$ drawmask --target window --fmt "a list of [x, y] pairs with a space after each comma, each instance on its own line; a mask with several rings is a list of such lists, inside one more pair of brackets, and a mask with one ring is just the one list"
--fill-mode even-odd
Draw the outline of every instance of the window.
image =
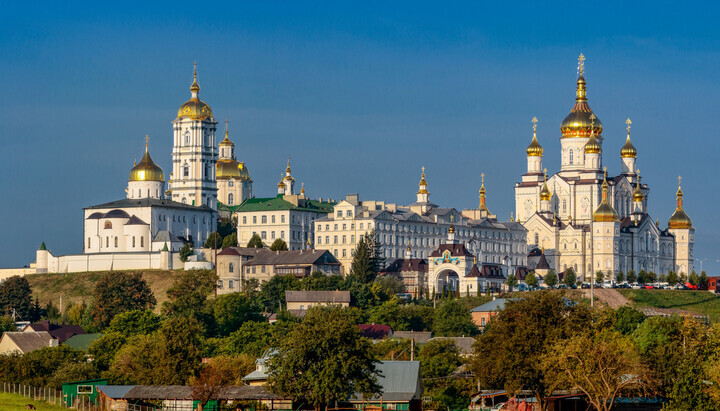
[[109, 237], [106, 236], [106, 248], [109, 248]]
[[189, 177], [189, 167], [186, 163], [183, 167], [183, 177]]
[[535, 233], [534, 236], [534, 242], [536, 245], [539, 244], [539, 233]]
[[280, 238], [285, 238], [284, 231], [280, 231]]
[[347, 229], [347, 225], [346, 224], [342, 224], [342, 230], [346, 230]]
[[355, 242], [355, 237], [356, 236], [352, 235], [350, 237], [350, 242], [353, 243]]
[[132, 236], [132, 247], [134, 248], [136, 245], [135, 236]]
[[364, 229], [364, 223], [360, 223], [360, 229]]
[[322, 244], [322, 236], [318, 236], [317, 239], [317, 244]]
[[266, 271], [266, 266], [264, 265], [262, 266], [261, 267], [261, 273], [265, 273]]
[[217, 287], [218, 289], [222, 289], [223, 287], [223, 280], [218, 280], [217, 283]]
[[271, 231], [271, 239], [275, 239], [275, 231]]
[[233, 205], [234, 203], [234, 197], [232, 193], [231, 193], [229, 194], [228, 195], [228, 205]]
[[347, 239], [347, 237], [348, 236], [344, 235], [342, 237], [342, 243], [345, 244]]
[[334, 244], [337, 244], [338, 242], [338, 237], [336, 234], [334, 237]]
[[234, 289], [234, 282], [233, 280], [229, 280], [228, 283], [228, 288], [230, 289]]
[[228, 268], [228, 272], [233, 273], [234, 271], [234, 265], [233, 263], [229, 263]]
[[94, 390], [94, 389], [93, 385], [78, 385], [77, 388], [77, 393], [80, 394], [93, 394]]
[[244, 216], [243, 215], [242, 220], [243, 225], [247, 224], [247, 218], [248, 217]]
[[281, 215], [281, 223], [285, 223], [285, 215]]
[[342, 218], [342, 211], [340, 210], [338, 211], [337, 212], [337, 216], [338, 218]]
[[276, 218], [275, 220], [275, 215], [272, 215], [271, 218], [271, 223], [273, 223], [274, 225]]
[[234, 185], [234, 184], [233, 180], [229, 180], [228, 182], [228, 186], [231, 187], [235, 186]]
[[330, 243], [329, 236], [326, 236], [325, 239], [325, 243], [328, 244]]
[[262, 231], [261, 234], [261, 239], [265, 239], [267, 238], [266, 231]]
[[346, 217], [352, 217], [352, 212], [351, 210], [347, 210], [346, 213]]
[[262, 217], [261, 215], [261, 224], [267, 224], [267, 216], [263, 215]]
[[257, 216], [253, 216], [253, 224], [257, 224]]
[[87, 245], [88, 249], [91, 248], [91, 239], [89, 236], [88, 239]]
[[569, 164], [571, 164], [572, 165], [574, 161], [574, 152], [571, 148], [569, 151]]
[[114, 245], [116, 249], [118, 246], [118, 237], [116, 236], [114, 240]]
[[342, 257], [346, 257], [347, 253], [346, 254], [347, 250], [345, 249], [343, 249], [342, 252]]

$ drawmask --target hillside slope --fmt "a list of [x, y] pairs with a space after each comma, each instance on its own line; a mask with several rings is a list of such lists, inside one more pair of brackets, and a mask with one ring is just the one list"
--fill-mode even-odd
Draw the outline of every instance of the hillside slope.
[[[86, 272], [84, 273], [56, 274], [35, 274], [26, 276], [33, 290], [33, 298], [37, 297], [42, 306], [51, 301], [57, 307], [62, 295], [63, 306], [67, 307], [69, 303], [91, 302], [96, 284], [106, 274], [115, 274], [111, 272]], [[151, 270], [141, 271], [142, 276], [148, 283], [158, 302], [156, 312], [167, 298], [166, 291], [171, 286], [177, 275], [177, 271]]]
[[683, 310], [708, 316], [711, 322], [720, 322], [720, 298], [714, 294], [706, 291], [676, 290], [618, 290], [638, 307], [647, 307]]

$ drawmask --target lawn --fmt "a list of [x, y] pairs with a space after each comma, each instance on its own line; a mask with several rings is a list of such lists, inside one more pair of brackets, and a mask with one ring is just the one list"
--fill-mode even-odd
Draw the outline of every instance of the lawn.
[[4, 411], [27, 411], [26, 405], [31, 404], [35, 406], [38, 411], [55, 411], [66, 410], [58, 405], [58, 406], [49, 404], [45, 402], [32, 400], [29, 399], [17, 394], [5, 393], [0, 392], [0, 409]]
[[618, 290], [627, 298], [633, 302], [639, 307], [667, 308], [684, 310], [708, 316], [709, 320], [714, 323], [720, 321], [720, 297], [706, 291], [674, 290]]

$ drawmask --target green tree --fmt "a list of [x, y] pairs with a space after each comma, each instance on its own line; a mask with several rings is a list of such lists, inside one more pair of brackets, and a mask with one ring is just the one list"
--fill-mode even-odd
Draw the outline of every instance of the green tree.
[[524, 299], [506, 302], [505, 308], [499, 312], [487, 326], [483, 334], [478, 337], [470, 368], [474, 373], [482, 389], [504, 389], [511, 393], [515, 393], [522, 389], [529, 390], [534, 393], [542, 409], [546, 409], [545, 399], [552, 391], [553, 387], [548, 385], [542, 365], [542, 355], [561, 341], [591, 327], [591, 316], [588, 306], [569, 303], [565, 295], [549, 291], [541, 291], [528, 294]]
[[634, 271], [635, 270], [628, 270], [626, 273], [626, 279], [628, 283], [634, 283], [637, 281], [637, 277]]
[[[598, 270], [596, 274], [595, 283], [600, 284], [602, 284], [604, 280], [604, 274], [602, 271]], [[613, 277], [608, 277], [611, 278]]]
[[581, 392], [586, 395], [589, 403], [597, 410], [608, 411], [612, 409], [615, 399], [623, 393], [644, 388], [648, 388], [651, 380], [649, 370], [643, 366], [639, 352], [630, 338], [613, 330], [603, 329], [596, 333], [590, 330], [578, 333], [559, 344], [552, 345], [549, 352], [543, 359], [542, 368], [548, 383], [562, 389]]
[[692, 271], [689, 276], [688, 278], [688, 282], [692, 285], [696, 286], [699, 285], [699, 281], [700, 279], [698, 275], [695, 271]]
[[276, 312], [282, 309], [285, 305], [285, 291], [290, 290], [300, 290], [300, 281], [289, 273], [288, 275], [276, 275], [272, 277], [267, 281], [263, 282], [261, 286], [261, 299], [265, 308], [271, 312]]
[[666, 280], [667, 281], [669, 285], [674, 285], [678, 284], [679, 280], [678, 276], [677, 276], [676, 272], [671, 270], [667, 273]]
[[128, 311], [135, 310], [144, 310], [153, 309], [156, 304], [156, 300], [146, 281], [142, 277], [140, 273], [131, 274], [122, 272], [115, 272], [104, 275], [96, 284], [94, 292], [94, 300], [91, 311], [95, 326], [99, 328], [103, 328], [108, 325], [113, 318], [118, 314]]
[[277, 238], [270, 246], [270, 250], [275, 251], [287, 251], [288, 249], [287, 243], [281, 238]]
[[404, 293], [407, 291], [405, 285], [401, 279], [392, 275], [382, 275], [375, 278], [374, 284], [379, 285], [383, 293], [389, 297], [393, 297], [397, 294]]
[[14, 332], [18, 330], [16, 325], [12, 318], [9, 316], [0, 316], [0, 334], [1, 334], [6, 331]]
[[699, 278], [699, 284], [698, 284], [700, 289], [707, 290], [708, 288], [709, 279], [705, 271], [702, 271]]
[[[373, 349], [376, 358], [383, 360], [388, 360], [409, 361], [411, 357], [411, 340], [403, 338], [390, 338], [386, 339], [380, 340], [373, 344]], [[414, 354], [418, 355], [418, 347], [416, 344]]]
[[29, 321], [31, 316], [32, 306], [32, 300], [31, 296], [32, 292], [29, 282], [25, 277], [17, 276], [13, 276], [6, 279], [0, 286], [0, 315], [5, 314], [13, 314], [13, 309], [17, 320], [24, 320]]
[[617, 283], [621, 283], [625, 281], [625, 275], [623, 271], [618, 271], [618, 273], [616, 275], [616, 281]]
[[341, 275], [326, 275], [320, 271], [316, 271], [301, 279], [300, 283], [300, 287], [302, 290], [323, 291], [339, 290], [343, 287], [344, 277]]
[[526, 275], [525, 282], [528, 286], [533, 287], [537, 287], [539, 283], [538, 279], [534, 271], [531, 271]]
[[513, 288], [517, 286], [518, 282], [514, 274], [510, 274], [507, 278], [505, 282], [508, 286], [510, 291], [512, 291]]
[[645, 284], [649, 282], [649, 278], [648, 273], [644, 270], [640, 270], [638, 274], [637, 279], [638, 283], [643, 284]]
[[224, 237], [222, 243], [222, 248], [225, 249], [230, 247], [234, 247], [238, 246], [237, 232], [234, 232]]
[[544, 284], [548, 286], [549, 287], [553, 287], [558, 284], [558, 277], [554, 270], [550, 269], [546, 274], [544, 278]]
[[350, 270], [350, 275], [355, 277], [365, 284], [372, 282], [375, 278], [376, 272], [374, 269], [373, 251], [373, 243], [374, 231], [362, 237], [358, 243], [357, 243]]
[[100, 378], [100, 371], [98, 370], [93, 362], [67, 362], [64, 363], [54, 371], [48, 381], [48, 386], [53, 387], [60, 388], [63, 383], [74, 381], [81, 381]]
[[116, 315], [105, 330], [108, 333], [117, 332], [127, 336], [149, 334], [159, 329], [162, 321], [161, 317], [148, 310], [132, 310]]
[[256, 232], [255, 234], [253, 234], [247, 245], [247, 247], [252, 248], [262, 248], [265, 246], [264, 245], [261, 238], [260, 237]]
[[119, 332], [107, 332], [99, 338], [93, 341], [88, 351], [92, 358], [97, 368], [102, 371], [108, 370], [113, 362], [117, 353], [127, 341], [128, 337]]
[[271, 325], [266, 322], [248, 321], [241, 325], [238, 329], [232, 332], [229, 336], [222, 339], [218, 347], [218, 353], [225, 355], [247, 354], [256, 357], [262, 356], [265, 351], [271, 347], [273, 338]]
[[565, 272], [564, 274], [563, 283], [568, 286], [572, 286], [576, 284], [577, 280], [577, 276], [572, 268], [568, 268]]
[[223, 248], [222, 245], [223, 238], [222, 237], [217, 231], [213, 231], [215, 232], [210, 233], [204, 245], [205, 248], [214, 249], [216, 248], [216, 244], [218, 249]]
[[217, 397], [218, 392], [224, 387], [229, 386], [237, 386], [244, 385], [242, 377], [250, 373], [255, 367], [255, 363], [254, 358], [246, 355], [231, 357], [226, 356], [213, 358], [202, 366], [198, 376], [191, 379], [193, 398], [199, 401], [203, 407], [212, 399]]
[[260, 303], [256, 300], [249, 298], [245, 295], [238, 293], [232, 293], [218, 296], [211, 304], [212, 312], [214, 317], [218, 335], [225, 336], [238, 329], [241, 325], [247, 321], [263, 321], [266, 319], [258, 313], [263, 309]]
[[477, 332], [477, 327], [473, 322], [469, 309], [458, 301], [450, 298], [438, 306], [435, 312], [433, 323], [433, 333], [437, 336], [471, 336]]
[[630, 335], [636, 330], [638, 326], [644, 322], [646, 318], [645, 314], [629, 306], [622, 306], [615, 311], [616, 319], [614, 327], [617, 331], [625, 335]]
[[181, 249], [179, 251], [179, 257], [182, 262], [187, 262], [194, 251], [192, 245], [189, 243], [185, 243]]
[[462, 363], [459, 349], [455, 341], [448, 339], [434, 339], [424, 344], [420, 350], [418, 358], [421, 364], [424, 378], [436, 378], [450, 376]]
[[389, 326], [394, 330], [407, 330], [410, 325], [410, 320], [407, 316], [405, 311], [401, 309], [397, 298], [393, 298], [370, 310], [368, 321], [379, 324], [384, 324]]
[[[0, 381], [12, 381], [18, 384], [24, 384], [39, 387], [45, 387], [50, 386], [52, 376], [55, 372], [66, 364], [70, 363], [75, 364], [85, 362], [85, 353], [75, 350], [64, 345], [57, 347], [46, 347], [23, 354], [0, 355]], [[59, 389], [59, 386], [51, 386], [51, 388]]]
[[317, 306], [310, 309], [301, 323], [297, 325], [279, 345], [277, 354], [270, 359], [268, 386], [274, 394], [303, 399], [317, 411], [322, 410], [332, 403], [345, 400], [355, 392], [363, 393], [367, 398], [380, 392], [380, 388], [377, 383], [377, 372], [370, 342], [362, 337], [351, 316], [347, 310], [336, 306], [321, 307]]
[[162, 307], [163, 311], [166, 315], [173, 315], [196, 318], [207, 325], [209, 318], [208, 308], [206, 304], [207, 299], [214, 291], [218, 279], [213, 270], [187, 270], [178, 274], [172, 286], [167, 290], [167, 294], [169, 301], [164, 302]]

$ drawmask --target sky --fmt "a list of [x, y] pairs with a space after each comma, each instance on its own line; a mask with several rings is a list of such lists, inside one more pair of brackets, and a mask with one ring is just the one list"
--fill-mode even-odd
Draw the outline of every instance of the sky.
[[0, 267], [18, 267], [34, 262], [35, 251], [43, 240], [55, 255], [82, 252], [82, 207], [124, 198], [130, 167], [143, 154], [145, 134], [150, 135], [150, 153], [168, 177], [171, 170], [172, 122], [180, 105], [190, 98], [193, 62], [197, 60], [201, 99], [212, 107], [221, 134], [227, 116], [238, 159], [249, 167], [256, 197], [276, 195], [276, 184], [290, 156], [294, 176], [311, 197], [341, 199], [348, 193], [359, 193], [361, 200], [381, 200], [405, 205], [414, 202], [421, 167], [425, 166], [431, 201], [444, 207], [476, 208], [481, 173], [485, 174], [489, 210], [506, 220], [514, 209], [513, 185], [526, 170], [525, 150], [532, 137], [532, 117], [538, 117], [538, 138], [544, 149], [544, 165], [551, 174], [559, 170], [559, 124], [573, 106], [578, 54], [584, 53], [589, 104], [604, 126], [603, 160], [611, 175], [619, 173], [626, 118], [632, 118], [632, 140], [638, 151], [637, 166], [650, 189], [649, 212], [665, 226], [674, 209], [678, 175], [682, 175], [686, 209], [696, 228], [695, 257], [710, 274], [720, 275], [720, 220], [717, 216], [720, 193], [716, 164], [720, 158], [718, 115], [720, 36], [717, 4], [684, 2], [387, 2], [366, 0], [341, 2], [128, 2], [121, 4], [101, 2], [13, 2], [5, 5], [0, 34], [0, 151], [0, 215], [4, 216], [0, 238]]

